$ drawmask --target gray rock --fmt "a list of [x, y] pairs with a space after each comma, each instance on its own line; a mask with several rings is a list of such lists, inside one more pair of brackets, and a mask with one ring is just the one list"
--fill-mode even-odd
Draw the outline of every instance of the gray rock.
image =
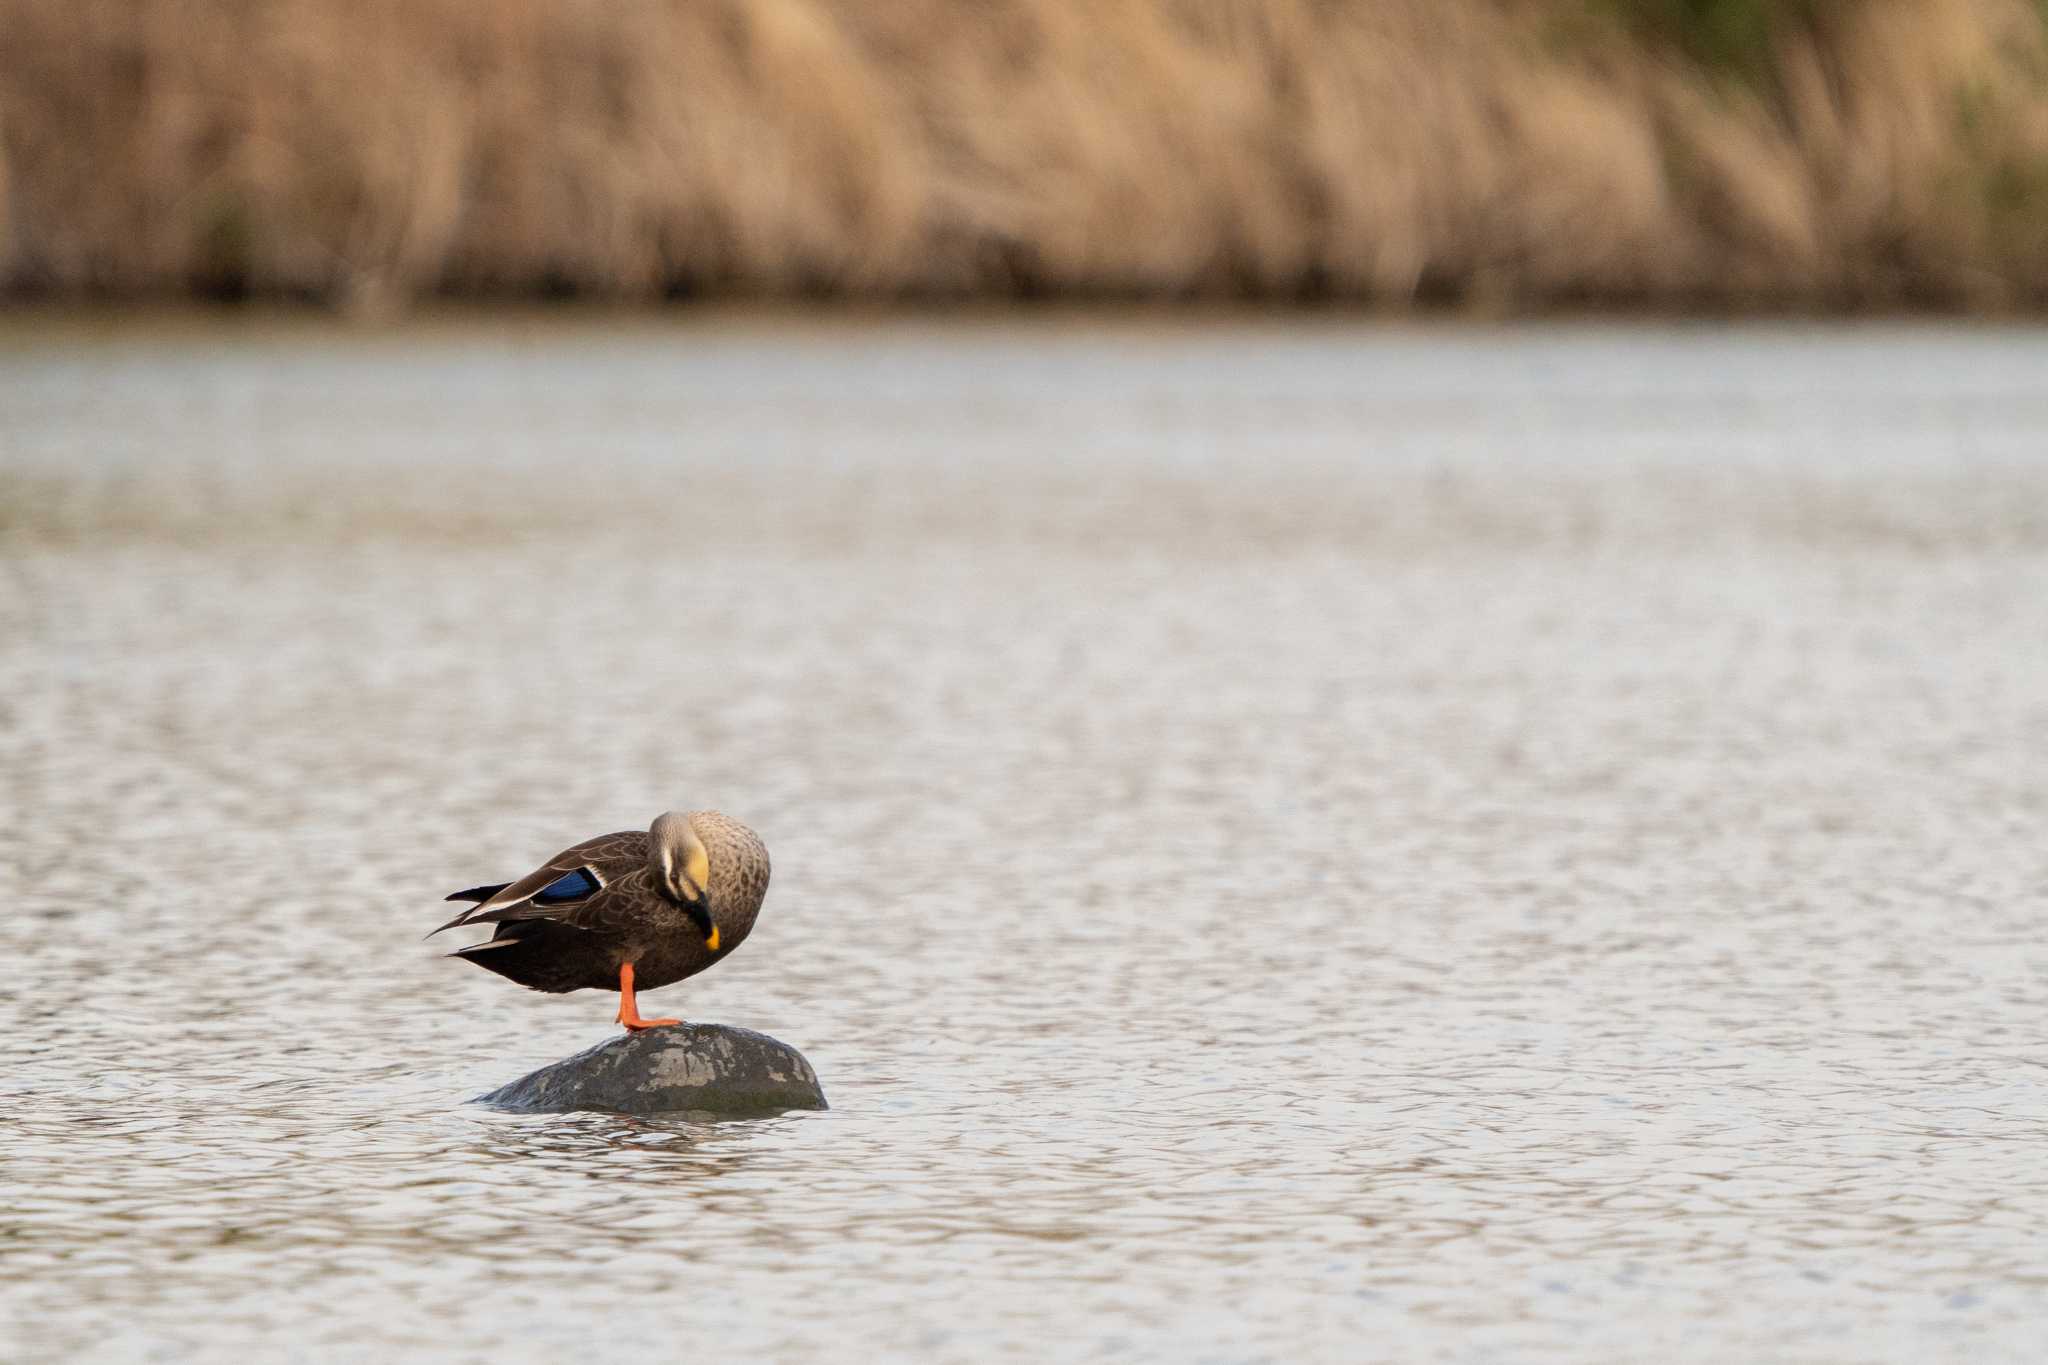
[[533, 1113], [597, 1110], [637, 1114], [697, 1111], [726, 1116], [759, 1116], [795, 1109], [825, 1110], [827, 1105], [812, 1068], [799, 1052], [776, 1039], [748, 1030], [712, 1024], [685, 1023], [620, 1036], [480, 1096], [479, 1102], [514, 1111]]

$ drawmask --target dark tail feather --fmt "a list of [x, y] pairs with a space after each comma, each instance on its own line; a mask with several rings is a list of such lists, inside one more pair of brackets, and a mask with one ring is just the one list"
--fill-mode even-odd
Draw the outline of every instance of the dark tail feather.
[[486, 943], [471, 945], [450, 954], [527, 987], [549, 993], [558, 993], [615, 982], [616, 976], [601, 962], [593, 963], [585, 934], [557, 922], [541, 920], [512, 920], [495, 925], [496, 934]]
[[[454, 893], [444, 898], [449, 901], [460, 901], [474, 903], [480, 903], [487, 900], [510, 883], [476, 887]], [[472, 912], [465, 910], [449, 921], [431, 931], [423, 937], [429, 938], [447, 929], [463, 923]]]

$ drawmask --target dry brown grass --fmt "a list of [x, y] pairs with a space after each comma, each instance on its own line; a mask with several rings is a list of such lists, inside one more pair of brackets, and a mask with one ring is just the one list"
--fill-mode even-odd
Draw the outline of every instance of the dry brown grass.
[[1763, 80], [1715, 70], [1584, 0], [492, 0], [0, 0], [0, 285], [61, 296], [266, 292], [379, 305], [435, 293], [915, 295], [1139, 294], [1456, 301], [1508, 308], [1611, 302], [1713, 307], [2008, 306], [2048, 302], [2048, 43], [2031, 0], [1836, 0], [1774, 39]]

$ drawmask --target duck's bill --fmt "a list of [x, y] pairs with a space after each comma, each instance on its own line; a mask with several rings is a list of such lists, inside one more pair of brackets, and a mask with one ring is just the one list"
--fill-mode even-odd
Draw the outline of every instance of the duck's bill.
[[715, 952], [720, 948], [720, 936], [718, 927], [712, 919], [706, 905], [700, 900], [686, 908], [693, 923], [702, 935], [708, 949]]

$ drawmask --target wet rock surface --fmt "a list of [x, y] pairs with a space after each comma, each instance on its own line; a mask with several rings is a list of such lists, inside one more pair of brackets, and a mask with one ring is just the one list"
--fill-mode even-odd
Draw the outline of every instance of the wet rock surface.
[[478, 1102], [517, 1112], [535, 1113], [595, 1110], [640, 1114], [694, 1111], [726, 1116], [760, 1116], [798, 1109], [828, 1108], [812, 1067], [797, 1050], [763, 1033], [715, 1024], [685, 1023], [617, 1037], [478, 1097]]

